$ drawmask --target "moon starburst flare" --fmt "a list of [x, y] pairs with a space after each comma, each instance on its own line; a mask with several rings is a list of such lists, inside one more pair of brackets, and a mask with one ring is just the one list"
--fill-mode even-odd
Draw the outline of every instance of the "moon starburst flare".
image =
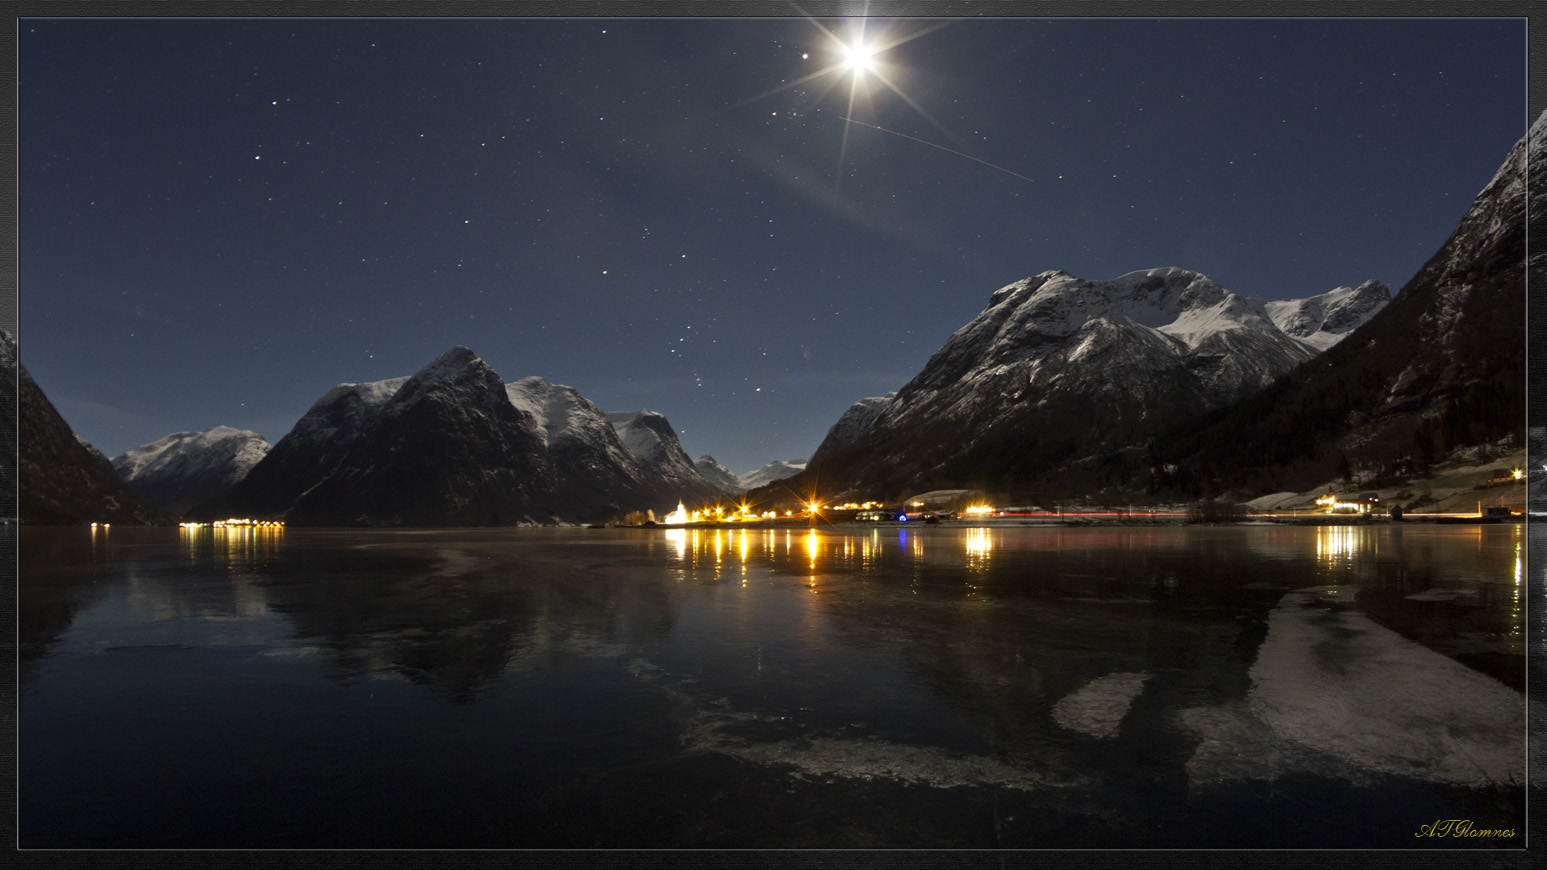
[[874, 57], [876, 53], [874, 46], [859, 42], [843, 45], [843, 65], [853, 73], [857, 79], [874, 68]]

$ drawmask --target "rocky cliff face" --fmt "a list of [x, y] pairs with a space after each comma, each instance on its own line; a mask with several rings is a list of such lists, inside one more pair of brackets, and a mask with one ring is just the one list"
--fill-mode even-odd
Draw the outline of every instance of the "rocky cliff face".
[[221, 426], [200, 432], [179, 432], [130, 450], [110, 461], [115, 473], [134, 489], [156, 504], [173, 513], [180, 514], [194, 506], [221, 496], [240, 480], [268, 453], [270, 446], [258, 433]]

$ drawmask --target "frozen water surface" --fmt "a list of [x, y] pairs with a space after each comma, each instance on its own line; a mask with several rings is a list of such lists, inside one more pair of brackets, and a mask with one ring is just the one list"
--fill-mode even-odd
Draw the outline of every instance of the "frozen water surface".
[[[1430, 527], [895, 528], [603, 530], [24, 530], [20, 539], [19, 841], [23, 847], [1238, 847], [1519, 848], [1524, 844], [1526, 552], [1533, 541], [1522, 526]], [[1500, 837], [1418, 838], [1437, 819], [1463, 819]]]

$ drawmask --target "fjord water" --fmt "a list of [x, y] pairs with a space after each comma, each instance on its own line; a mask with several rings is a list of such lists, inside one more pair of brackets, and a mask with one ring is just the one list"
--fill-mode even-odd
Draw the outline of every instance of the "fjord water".
[[[1526, 553], [1547, 541], [1522, 525], [1326, 527], [914, 527], [712, 530], [481, 529], [420, 531], [25, 528], [20, 535], [19, 843], [23, 847], [1285, 847], [1518, 848], [1524, 845], [1526, 588]], [[1491, 836], [1436, 836], [1435, 821], [1453, 818]]]

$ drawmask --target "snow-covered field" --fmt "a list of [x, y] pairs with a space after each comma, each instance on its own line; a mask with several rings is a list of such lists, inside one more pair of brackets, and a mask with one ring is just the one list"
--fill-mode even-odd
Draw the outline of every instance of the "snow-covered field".
[[[1315, 499], [1329, 492], [1341, 495], [1377, 492], [1383, 505], [1398, 504], [1409, 505], [1422, 498], [1422, 504], [1411, 509], [1417, 514], [1476, 511], [1478, 507], [1505, 507], [1517, 510], [1525, 508], [1526, 488], [1523, 483], [1493, 484], [1494, 472], [1526, 468], [1526, 450], [1519, 449], [1492, 460], [1465, 462], [1434, 473], [1429, 478], [1415, 479], [1396, 487], [1374, 487], [1331, 481], [1303, 492], [1276, 492], [1243, 503], [1248, 509], [1259, 511], [1281, 511], [1315, 508]], [[1404, 492], [1412, 494], [1405, 498], [1398, 498]]]

